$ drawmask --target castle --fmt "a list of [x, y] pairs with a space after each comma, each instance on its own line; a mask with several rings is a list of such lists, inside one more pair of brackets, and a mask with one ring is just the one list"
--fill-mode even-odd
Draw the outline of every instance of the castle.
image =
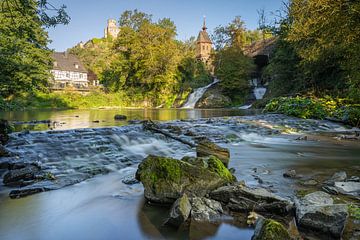
[[116, 20], [112, 19], [109, 19], [107, 22], [107, 26], [104, 31], [104, 38], [106, 38], [111, 37], [116, 38], [119, 32], [120, 31], [118, 26], [117, 25]]
[[210, 58], [212, 49], [212, 42], [207, 32], [206, 21], [205, 16], [204, 19], [202, 30], [199, 33], [196, 44], [196, 58], [202, 61], [207, 65], [211, 65]]

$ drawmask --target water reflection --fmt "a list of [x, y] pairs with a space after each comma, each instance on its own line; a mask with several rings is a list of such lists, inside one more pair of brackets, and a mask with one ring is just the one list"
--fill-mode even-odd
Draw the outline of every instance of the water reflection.
[[129, 123], [126, 121], [120, 121], [114, 120], [114, 116], [117, 114], [127, 115], [127, 120], [142, 120], [147, 119], [165, 121], [183, 119], [193, 119], [226, 116], [237, 116], [253, 114], [257, 112], [253, 110], [225, 109], [119, 109], [115, 110], [98, 109], [94, 110], [70, 110], [56, 111], [52, 110], [48, 111], [41, 111], [37, 110], [33, 111], [0, 112], [0, 118], [6, 119], [10, 121], [19, 122], [50, 120], [51, 124], [46, 123], [38, 124], [23, 124], [15, 126], [17, 131], [20, 131], [24, 129], [33, 130], [64, 129], [87, 128], [113, 126], [122, 126]]
[[254, 230], [243, 225], [239, 225], [239, 222], [232, 219], [225, 219], [221, 222], [216, 222], [212, 223], [208, 222], [202, 222], [190, 221], [184, 224], [177, 229], [172, 228], [174, 227], [163, 225], [169, 214], [170, 206], [166, 207], [162, 206], [150, 205], [143, 200], [140, 204], [138, 215], [138, 221], [142, 232], [147, 238], [156, 239], [162, 238], [165, 239], [189, 239], [193, 240], [208, 239], [240, 239], [251, 239]]

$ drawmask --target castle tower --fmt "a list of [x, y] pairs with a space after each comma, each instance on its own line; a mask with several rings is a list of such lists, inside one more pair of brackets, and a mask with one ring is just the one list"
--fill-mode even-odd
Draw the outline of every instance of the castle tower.
[[202, 61], [206, 64], [210, 64], [209, 61], [212, 49], [212, 42], [206, 30], [207, 30], [206, 23], [206, 19], [204, 16], [202, 31], [200, 31], [197, 39], [196, 51], [196, 55], [198, 59]]
[[109, 19], [107, 22], [107, 26], [104, 32], [104, 37], [106, 38], [110, 36], [111, 37], [116, 38], [119, 32], [119, 27], [117, 25], [116, 20], [112, 19]]

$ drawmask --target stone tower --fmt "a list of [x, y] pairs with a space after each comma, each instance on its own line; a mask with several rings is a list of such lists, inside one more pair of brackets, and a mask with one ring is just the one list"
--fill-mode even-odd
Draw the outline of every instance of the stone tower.
[[202, 26], [202, 31], [200, 31], [197, 39], [196, 51], [196, 55], [198, 59], [202, 61], [207, 65], [211, 64], [210, 63], [209, 61], [212, 49], [212, 42], [207, 32], [206, 21], [205, 17], [204, 16], [203, 28]]
[[119, 32], [119, 27], [117, 25], [116, 20], [112, 19], [109, 19], [107, 22], [107, 26], [104, 32], [104, 37], [106, 38], [110, 36], [114, 38], [116, 38]]

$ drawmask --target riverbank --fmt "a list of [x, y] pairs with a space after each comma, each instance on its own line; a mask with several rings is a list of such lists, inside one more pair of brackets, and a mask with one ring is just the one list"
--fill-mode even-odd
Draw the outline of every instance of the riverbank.
[[[194, 149], [161, 135], [145, 131], [138, 124], [132, 126], [74, 130], [56, 131], [21, 132], [12, 134], [9, 143], [6, 147], [9, 151], [18, 156], [17, 161], [35, 161], [45, 171], [49, 171], [54, 175], [56, 184], [84, 181], [79, 184], [58, 190], [31, 196], [18, 200], [9, 200], [8, 195], [12, 189], [3, 186], [0, 195], [0, 211], [5, 214], [0, 217], [1, 239], [19, 239], [31, 228], [38, 239], [44, 239], [49, 236], [60, 239], [69, 232], [87, 238], [88, 226], [113, 240], [121, 236], [142, 236], [148, 238], [166, 238], [180, 236], [190, 236], [185, 232], [181, 233], [164, 229], [161, 225], [167, 216], [168, 208], [155, 209], [141, 202], [143, 189], [141, 185], [132, 181], [138, 164], [149, 154], [165, 156], [180, 159], [184, 156], [195, 156]], [[360, 164], [359, 159], [360, 151], [359, 142], [342, 137], [352, 135], [356, 129], [347, 129], [343, 125], [327, 121], [310, 120], [287, 117], [283, 115], [269, 114], [265, 115], [174, 121], [161, 123], [161, 129], [176, 132], [189, 141], [193, 141], [194, 136], [205, 136], [221, 146], [229, 149], [231, 157], [229, 168], [234, 168], [237, 180], [243, 180], [251, 187], [262, 187], [282, 197], [290, 199], [297, 195], [322, 189], [322, 183], [336, 172], [345, 171], [349, 177], [357, 175]], [[213, 239], [234, 238], [250, 239], [253, 231], [235, 217], [224, 219], [214, 224], [197, 226], [192, 233], [203, 238], [211, 235]], [[297, 178], [286, 178], [282, 175], [289, 170], [296, 170]], [[76, 227], [63, 232], [67, 222], [73, 222]], [[100, 219], [109, 226], [94, 224]], [[95, 221], [90, 215], [95, 213], [97, 217]], [[125, 219], [131, 219], [127, 225]], [[204, 231], [204, 227], [212, 230]]]

